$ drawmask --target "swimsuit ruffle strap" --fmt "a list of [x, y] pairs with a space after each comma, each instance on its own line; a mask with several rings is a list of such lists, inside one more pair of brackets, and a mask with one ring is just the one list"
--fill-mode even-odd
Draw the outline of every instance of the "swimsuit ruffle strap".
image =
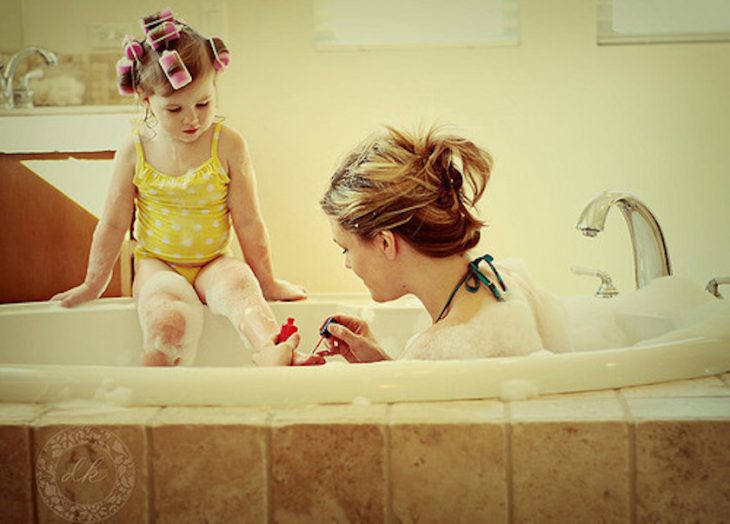
[[141, 165], [144, 161], [144, 151], [141, 143], [141, 139], [138, 131], [134, 131], [133, 136], [137, 157], [138, 165]]
[[214, 159], [218, 159], [218, 147], [220, 134], [222, 126], [222, 122], [217, 122], [214, 127], [214, 131], [211, 146], [211, 155]]

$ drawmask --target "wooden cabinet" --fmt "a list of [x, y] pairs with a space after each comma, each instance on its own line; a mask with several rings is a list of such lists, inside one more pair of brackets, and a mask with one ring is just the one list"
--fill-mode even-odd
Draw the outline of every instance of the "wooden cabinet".
[[[109, 160], [114, 156], [112, 151], [89, 153], [0, 154], [0, 212], [3, 218], [0, 227], [0, 303], [47, 300], [56, 293], [77, 285], [83, 281], [93, 232], [98, 219], [23, 164], [24, 160], [61, 160], [71, 158]], [[111, 283], [103, 296], [120, 296], [128, 293], [128, 274], [122, 280], [122, 269], [117, 261]]]

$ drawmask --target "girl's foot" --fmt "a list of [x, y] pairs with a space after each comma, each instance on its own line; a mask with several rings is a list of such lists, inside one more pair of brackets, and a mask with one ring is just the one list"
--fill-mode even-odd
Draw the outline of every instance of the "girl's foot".
[[284, 342], [278, 345], [268, 344], [253, 354], [253, 362], [258, 366], [287, 366], [292, 364], [293, 354], [300, 341], [300, 334], [294, 333]]
[[326, 363], [324, 357], [318, 354], [307, 354], [295, 351], [293, 356], [292, 363], [293, 366], [305, 366], [322, 365]]

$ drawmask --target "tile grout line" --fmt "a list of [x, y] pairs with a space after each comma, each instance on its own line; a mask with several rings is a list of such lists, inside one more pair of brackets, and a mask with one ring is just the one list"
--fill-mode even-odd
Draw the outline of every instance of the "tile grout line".
[[627, 425], [628, 467], [629, 513], [629, 522], [633, 524], [637, 523], [637, 496], [636, 492], [637, 480], [636, 457], [636, 425], [630, 410], [627, 399], [623, 395], [620, 389], [614, 390], [617, 399], [622, 408], [625, 421]]
[[504, 410], [503, 414], [504, 422], [504, 443], [505, 465], [505, 475], [507, 502], [507, 523], [514, 523], [514, 505], [513, 468], [512, 445], [512, 423], [511, 402], [503, 402]]
[[32, 522], [39, 523], [40, 519], [38, 505], [41, 499], [38, 495], [38, 489], [36, 473], [37, 455], [37, 428], [36, 423], [44, 417], [49, 410], [48, 405], [44, 405], [41, 411], [34, 416], [27, 424], [29, 449], [29, 471], [30, 469], [31, 492], [30, 496], [32, 505], [31, 510], [31, 514]]
[[264, 453], [265, 467], [265, 486], [266, 522], [273, 523], [273, 473], [272, 454], [273, 430], [272, 426], [273, 418], [273, 413], [267, 410], [264, 445], [265, 447]]
[[391, 418], [392, 404], [386, 404], [384, 440], [385, 439], [385, 469], [384, 473], [385, 503], [385, 523], [395, 522], [393, 511], [392, 490], [393, 492], [392, 479], [392, 451]]
[[161, 425], [157, 425], [157, 421], [169, 407], [159, 405], [153, 415], [145, 422], [144, 431], [145, 461], [146, 459], [145, 472], [147, 495], [147, 501], [148, 505], [147, 509], [148, 519], [148, 523], [156, 522], [155, 484], [154, 479], [154, 460], [153, 451], [154, 443], [153, 432], [156, 427], [162, 427]]
[[[154, 482], [153, 452], [152, 450], [154, 441], [153, 436], [153, 429], [152, 420], [148, 420], [145, 426], [144, 436], [146, 441], [145, 443], [145, 458], [147, 462], [145, 472], [147, 499], [147, 522], [151, 523], [155, 522], [155, 511]], [[152, 419], [156, 418], [158, 414], [162, 412], [162, 408]]]
[[29, 454], [28, 459], [30, 478], [30, 492], [31, 514], [32, 522], [37, 523], [39, 522], [39, 518], [37, 505], [39, 500], [37, 493], [37, 487], [36, 470], [35, 466], [37, 458], [35, 454], [36, 451], [35, 432], [31, 421], [26, 428], [28, 440], [28, 446]]

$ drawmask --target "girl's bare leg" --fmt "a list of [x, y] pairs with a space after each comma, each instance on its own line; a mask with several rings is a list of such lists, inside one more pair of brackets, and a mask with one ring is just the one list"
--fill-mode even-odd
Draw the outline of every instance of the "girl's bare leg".
[[139, 319], [143, 334], [144, 356], [144, 365], [164, 366], [193, 363], [203, 325], [203, 306], [191, 284], [183, 277], [175, 272], [162, 261], [154, 259], [140, 259], [137, 264], [133, 289], [133, 293], [137, 306]]
[[254, 362], [260, 365], [287, 365], [291, 363], [293, 350], [298, 343], [299, 338], [296, 334], [285, 343], [274, 345], [279, 328], [272, 311], [264, 298], [257, 279], [248, 265], [241, 260], [225, 256], [208, 264], [199, 274], [195, 282], [195, 287], [200, 297], [206, 302], [213, 313], [224, 315], [229, 319], [240, 335], [250, 342], [254, 350]]

